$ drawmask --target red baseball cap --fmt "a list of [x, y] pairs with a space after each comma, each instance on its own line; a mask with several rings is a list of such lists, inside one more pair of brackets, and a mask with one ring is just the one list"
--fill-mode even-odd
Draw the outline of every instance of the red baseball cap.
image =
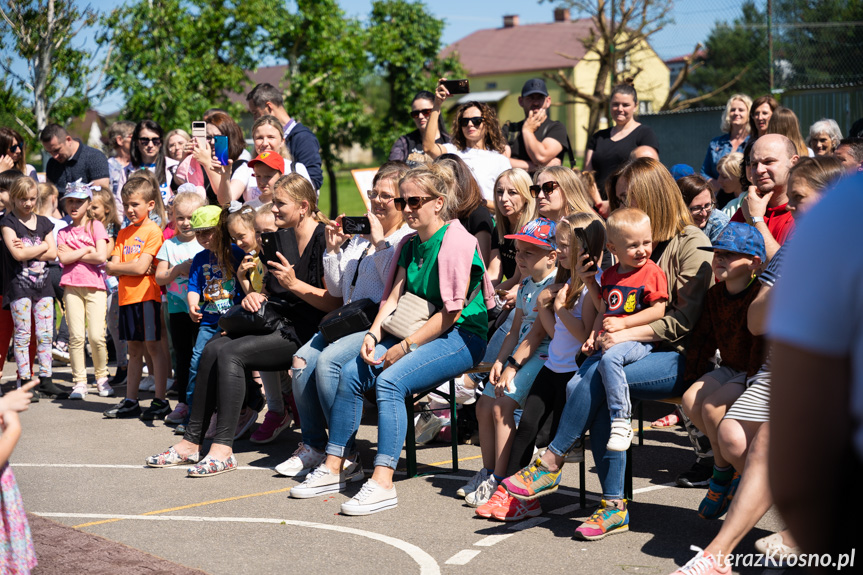
[[248, 163], [249, 167], [252, 168], [258, 163], [262, 163], [284, 174], [285, 165], [284, 164], [284, 160], [277, 152], [269, 151], [264, 151]]

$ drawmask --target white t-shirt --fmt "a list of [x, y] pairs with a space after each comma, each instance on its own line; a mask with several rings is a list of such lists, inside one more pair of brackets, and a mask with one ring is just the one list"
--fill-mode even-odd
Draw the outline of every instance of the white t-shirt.
[[830, 249], [834, 246], [847, 245], [859, 222], [859, 215], [863, 209], [863, 174], [847, 179], [825, 194], [823, 199], [804, 217], [795, 231], [794, 240], [783, 250], [782, 281], [775, 285], [768, 332], [776, 340], [831, 357], [850, 357], [852, 366], [851, 383], [851, 412], [855, 421], [854, 442], [858, 456], [863, 457], [863, 334], [863, 257], [853, 251]]
[[[257, 186], [257, 182], [254, 176], [253, 168], [249, 168], [251, 171], [251, 175], [248, 180], [246, 189], [242, 196], [245, 203], [249, 204], [253, 200], [257, 199], [261, 192]], [[302, 163], [297, 162], [293, 164], [294, 171], [314, 185], [306, 168]], [[291, 173], [290, 168], [290, 164], [286, 159], [285, 173]], [[263, 204], [259, 203], [255, 207]]]
[[[578, 370], [576, 359], [583, 343], [576, 338], [556, 316], [553, 336], [548, 348], [548, 358], [544, 366], [556, 373], [574, 372]], [[589, 297], [586, 286], [570, 313], [577, 319], [581, 319], [583, 303]], [[571, 284], [571, 280], [566, 283]]]
[[448, 153], [456, 154], [468, 165], [481, 189], [485, 200], [494, 201], [494, 184], [497, 178], [502, 172], [511, 168], [510, 160], [504, 155], [492, 150], [482, 150], [474, 148], [468, 148], [461, 152], [452, 143], [447, 143], [442, 145]]

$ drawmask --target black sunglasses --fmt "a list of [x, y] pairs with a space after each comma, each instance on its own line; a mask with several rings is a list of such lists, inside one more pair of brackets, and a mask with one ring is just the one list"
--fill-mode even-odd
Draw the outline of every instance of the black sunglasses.
[[420, 110], [412, 110], [410, 113], [411, 117], [415, 119], [417, 118], [421, 115], [427, 117], [430, 115], [433, 110], [434, 109], [422, 109]]
[[560, 187], [556, 181], [548, 181], [540, 185], [533, 185], [529, 186], [530, 194], [535, 198], [539, 196], [540, 192], [544, 192], [546, 196], [550, 196], [557, 187]]
[[462, 127], [466, 127], [472, 123], [474, 127], [478, 127], [482, 124], [483, 120], [482, 116], [478, 116], [474, 117], [463, 117], [459, 119], [459, 125]]
[[138, 141], [141, 146], [145, 146], [151, 143], [155, 146], [160, 146], [163, 140], [159, 137], [152, 138], [138, 137]]
[[395, 206], [399, 211], [403, 211], [406, 205], [410, 207], [412, 210], [416, 210], [422, 207], [425, 203], [437, 199], [429, 196], [413, 196], [408, 198], [394, 198], [393, 201]]
[[13, 152], [21, 151], [22, 150], [22, 146], [20, 143], [16, 143], [10, 147], [8, 151]]

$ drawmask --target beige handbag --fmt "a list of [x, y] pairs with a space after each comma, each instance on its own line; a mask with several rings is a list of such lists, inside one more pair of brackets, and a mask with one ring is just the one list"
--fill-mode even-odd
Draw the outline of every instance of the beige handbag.
[[399, 299], [396, 309], [383, 321], [381, 327], [389, 333], [401, 339], [405, 339], [414, 333], [438, 311], [433, 304], [422, 298], [409, 292], [405, 292]]

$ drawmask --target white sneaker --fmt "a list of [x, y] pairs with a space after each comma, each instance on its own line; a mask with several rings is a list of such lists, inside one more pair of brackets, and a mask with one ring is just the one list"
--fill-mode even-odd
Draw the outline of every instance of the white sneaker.
[[153, 376], [148, 375], [144, 377], [143, 376], [138, 387], [139, 391], [153, 391], [155, 388], [155, 381]]
[[585, 459], [585, 451], [584, 440], [580, 438], [576, 442], [572, 448], [568, 451], [564, 457], [564, 461], [567, 463], [582, 463]]
[[427, 406], [423, 406], [421, 413], [415, 417], [414, 426], [415, 424], [415, 441], [417, 445], [424, 445], [432, 441], [437, 435], [443, 425], [442, 420], [429, 410]]
[[473, 476], [468, 483], [458, 489], [456, 494], [460, 497], [465, 497], [469, 494], [474, 492], [482, 482], [484, 482], [489, 476], [488, 469], [483, 468]]
[[465, 499], [468, 506], [476, 508], [487, 503], [493, 495], [497, 489], [498, 483], [494, 476], [490, 475], [484, 482], [482, 482], [474, 492], [467, 495]]
[[321, 465], [326, 457], [326, 454], [317, 451], [312, 448], [299, 443], [297, 448], [289, 459], [275, 467], [275, 471], [281, 475], [289, 477], [301, 477], [306, 475], [314, 469]]
[[74, 385], [73, 389], [69, 396], [69, 399], [77, 399], [82, 400], [86, 398], [88, 392], [86, 383]]
[[633, 437], [633, 431], [631, 425], [631, 419], [627, 418], [613, 418], [611, 425], [611, 432], [607, 447], [608, 451], [627, 451], [631, 444]]
[[356, 516], [367, 515], [396, 507], [398, 502], [395, 486], [388, 489], [383, 489], [374, 479], [369, 479], [358, 493], [351, 499], [345, 503], [341, 504], [341, 512], [346, 515]]
[[115, 393], [113, 388], [108, 382], [108, 377], [97, 379], [96, 384], [97, 389], [100, 397], [109, 397], [114, 396]]
[[343, 491], [348, 483], [364, 479], [364, 473], [361, 465], [358, 461], [348, 463], [339, 474], [332, 473], [326, 465], [322, 463], [306, 477], [303, 483], [291, 489], [289, 493], [290, 497], [304, 499]]

